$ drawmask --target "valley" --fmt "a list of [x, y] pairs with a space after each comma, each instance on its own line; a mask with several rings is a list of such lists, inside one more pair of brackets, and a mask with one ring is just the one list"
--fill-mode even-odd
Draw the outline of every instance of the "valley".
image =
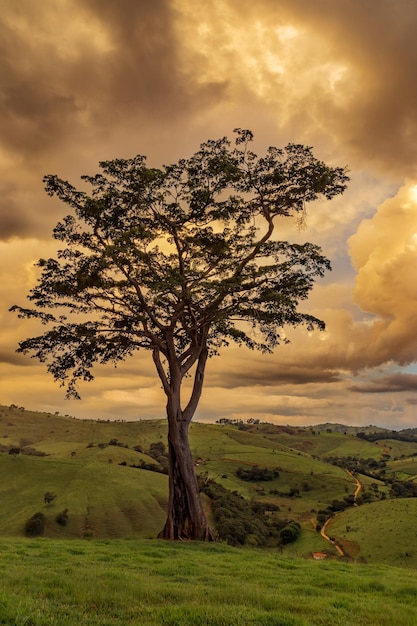
[[[311, 558], [314, 553], [324, 553], [326, 557], [365, 563], [381, 563], [405, 567], [417, 567], [417, 533], [415, 526], [417, 503], [414, 489], [417, 485], [417, 441], [413, 432], [402, 441], [397, 434], [384, 431], [382, 439], [373, 440], [377, 430], [372, 428], [356, 431], [342, 430], [336, 425], [297, 428], [258, 423], [231, 423], [227, 421], [220, 424], [192, 423], [190, 431], [190, 439], [197, 472], [203, 481], [211, 481], [227, 492], [236, 493], [254, 508], [265, 510], [267, 516], [299, 525], [301, 531], [296, 541], [282, 545], [270, 538], [261, 541], [250, 532], [237, 542], [279, 551], [288, 556]], [[166, 425], [164, 420], [143, 420], [135, 422], [92, 421], [31, 411], [14, 405], [0, 408], [0, 491], [2, 499], [0, 514], [0, 537], [22, 537], [26, 521], [35, 513], [42, 512], [45, 518], [44, 536], [55, 539], [93, 539], [154, 538], [164, 523], [167, 492], [165, 441]], [[216, 526], [209, 496], [202, 494], [211, 524]], [[66, 524], [56, 523], [57, 516], [67, 510]], [[51, 503], [44, 502], [46, 492], [55, 496]], [[333, 540], [329, 542], [320, 532], [325, 525], [326, 535]]]

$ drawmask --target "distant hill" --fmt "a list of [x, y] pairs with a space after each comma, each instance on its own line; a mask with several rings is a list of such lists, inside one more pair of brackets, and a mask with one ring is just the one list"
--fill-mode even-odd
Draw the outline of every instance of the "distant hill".
[[371, 425], [365, 426], [356, 426], [346, 425], [338, 423], [323, 423], [325, 424], [320, 424], [310, 427], [316, 430], [323, 431], [330, 429], [334, 432], [337, 432], [351, 434], [356, 434], [359, 432], [371, 433], [378, 432], [385, 432], [389, 429]]
[[[414, 440], [402, 441], [387, 429], [348, 427], [338, 424], [323, 424], [306, 428], [252, 422], [251, 423], [191, 424], [190, 439], [197, 472], [230, 492], [237, 492], [256, 507], [274, 507], [283, 519], [294, 520], [302, 526], [301, 537], [294, 543], [283, 548], [287, 553], [308, 557], [314, 552], [325, 552], [329, 557], [340, 558], [337, 546], [324, 538], [317, 530], [329, 519], [327, 526], [341, 546], [352, 543], [355, 549], [345, 550], [345, 558], [353, 560], [384, 561], [387, 553], [390, 561], [398, 565], [417, 567], [417, 537], [414, 530], [417, 499], [417, 444]], [[165, 420], [145, 420], [133, 422], [113, 422], [86, 420], [32, 411], [14, 405], [0, 408], [0, 536], [22, 536], [25, 523], [35, 512], [42, 512], [46, 519], [46, 536], [67, 538], [86, 537], [101, 538], [154, 537], [163, 526], [168, 491], [165, 447], [167, 428]], [[380, 514], [386, 519], [389, 502], [393, 503], [391, 524], [377, 525]], [[384, 438], [372, 442], [356, 435], [363, 433], [381, 433]], [[398, 549], [391, 551], [376, 548], [388, 544], [394, 535]], [[269, 480], [251, 479], [262, 474], [250, 470], [256, 466], [267, 469], [264, 474]], [[67, 524], [59, 524], [56, 517], [67, 509]], [[43, 500], [47, 491], [57, 497], [48, 504]], [[203, 495], [210, 517], [213, 513], [209, 498]], [[378, 537], [378, 543], [371, 547], [369, 537]], [[340, 529], [354, 528], [347, 537]], [[372, 507], [372, 515], [364, 516], [367, 507]], [[360, 490], [354, 503], [359, 480]], [[404, 550], [399, 544], [403, 535]]]

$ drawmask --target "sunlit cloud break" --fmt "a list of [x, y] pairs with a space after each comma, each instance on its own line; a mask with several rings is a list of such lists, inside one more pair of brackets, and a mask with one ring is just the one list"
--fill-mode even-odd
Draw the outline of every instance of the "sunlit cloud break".
[[360, 424], [374, 423], [399, 428], [415, 423], [415, 378], [408, 368], [417, 361], [417, 140], [417, 83], [415, 79], [417, 13], [409, 0], [346, 1], [262, 0], [258, 2], [218, 0], [205, 4], [182, 0], [157, 0], [151, 3], [103, 0], [43, 1], [41, 13], [35, 0], [24, 0], [3, 6], [0, 37], [2, 72], [0, 175], [1, 298], [0, 321], [0, 402], [88, 417], [137, 419], [164, 416], [164, 400], [147, 354], [116, 369], [108, 367], [97, 370], [95, 382], [81, 387], [82, 401], [69, 403], [38, 362], [14, 353], [19, 340], [31, 335], [35, 327], [7, 312], [14, 303], [25, 304], [25, 297], [37, 278], [36, 260], [55, 253], [50, 233], [67, 208], [44, 194], [41, 178], [52, 172], [78, 185], [80, 175], [96, 173], [100, 160], [144, 154], [155, 167], [191, 155], [205, 139], [232, 135], [234, 127], [251, 128], [255, 135], [254, 150], [260, 155], [268, 145], [283, 146], [288, 142], [311, 144], [316, 155], [329, 163], [349, 166], [351, 182], [347, 193], [336, 201], [310, 207], [306, 231], [299, 232], [295, 223], [281, 234], [287, 240], [316, 242], [331, 259], [334, 272], [318, 284], [304, 309], [327, 322], [325, 333], [287, 333], [292, 343], [281, 346], [269, 357], [234, 348], [209, 361], [199, 419], [214, 420], [226, 414], [302, 424], [332, 421]]

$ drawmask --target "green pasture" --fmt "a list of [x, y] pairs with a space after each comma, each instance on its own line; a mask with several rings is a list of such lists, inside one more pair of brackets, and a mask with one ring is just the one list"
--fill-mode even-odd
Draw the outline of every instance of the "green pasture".
[[384, 452], [384, 446], [383, 442], [371, 442], [358, 438], [354, 435], [347, 435], [337, 432], [316, 431], [314, 436], [311, 431], [307, 429], [303, 432], [292, 434], [283, 433], [278, 435], [273, 435], [269, 437], [272, 441], [275, 438], [290, 448], [299, 450], [321, 458], [333, 456], [354, 456], [358, 458], [372, 458], [379, 459]]
[[401, 441], [396, 440], [392, 439], [382, 440], [378, 442], [380, 445], [384, 446], [384, 452], [389, 455], [391, 460], [399, 459], [404, 456], [407, 457], [411, 455], [416, 452], [416, 444], [411, 442]]
[[118, 438], [122, 443], [125, 439], [132, 445], [148, 445], [152, 442], [166, 438], [167, 429], [165, 420], [141, 420], [133, 422], [115, 422], [84, 420], [26, 410], [14, 409], [0, 406], [0, 443], [7, 445], [28, 445], [32, 446], [41, 443], [45, 445], [60, 442], [78, 442], [84, 444], [92, 443], [96, 444], [107, 442], [111, 439]]
[[402, 477], [406, 479], [417, 476], [417, 457], [411, 458], [405, 458], [390, 462], [388, 464], [389, 469], [394, 472], [398, 477]]
[[[156, 462], [148, 453], [151, 443], [166, 442], [167, 428], [165, 420], [145, 420], [134, 422], [96, 422], [0, 406], [0, 445], [30, 447], [48, 456], [9, 455], [6, 450], [0, 453], [0, 537], [22, 537], [25, 523], [38, 510], [46, 515], [46, 537], [65, 539], [93, 538], [99, 540], [118, 538], [154, 538], [164, 525], [168, 488], [167, 477], [163, 474], [128, 466]], [[323, 461], [326, 456], [351, 456], [379, 458], [384, 453], [392, 453], [386, 471], [398, 480], [415, 480], [417, 476], [416, 444], [391, 440], [375, 443], [364, 441], [353, 435], [326, 431], [313, 435], [310, 429], [290, 429], [290, 433], [270, 425], [253, 425], [249, 431], [229, 425], [192, 423], [190, 427], [190, 442], [198, 473], [206, 474], [231, 491], [236, 491], [248, 499], [278, 504], [281, 518], [299, 520], [303, 532], [296, 543], [284, 547], [284, 555], [307, 556], [317, 550], [336, 555], [334, 547], [316, 532], [315, 524], [318, 511], [354, 492], [356, 485], [354, 478], [342, 469]], [[358, 476], [365, 490], [377, 497], [385, 491], [387, 500], [348, 509], [343, 513], [338, 513], [329, 526], [329, 532], [344, 542], [350, 559], [417, 567], [417, 532], [412, 529], [417, 512], [417, 499], [389, 500], [389, 487], [369, 476]], [[249, 467], [256, 465], [279, 469], [279, 477], [270, 481], [248, 482], [236, 477], [238, 467]], [[68, 524], [61, 527], [56, 521], [57, 514], [68, 508]], [[51, 505], [44, 504], [44, 494], [49, 491], [58, 496]], [[299, 490], [297, 495], [289, 496], [290, 490]], [[205, 504], [210, 516], [210, 504], [207, 500]], [[141, 446], [143, 452], [134, 450], [134, 446]], [[373, 490], [373, 483], [378, 483], [378, 491]]]
[[[54, 537], [79, 537], [87, 534], [98, 537], [153, 536], [162, 528], [165, 518], [167, 491], [167, 477], [161, 474], [121, 466], [98, 459], [93, 456], [90, 460], [76, 458], [62, 459], [19, 456], [14, 459], [10, 455], [0, 454], [0, 491], [2, 499], [0, 510], [0, 535], [21, 535], [26, 521], [35, 513], [39, 511], [45, 514], [47, 521], [46, 535]], [[66, 507], [69, 513], [67, 526], [62, 527], [55, 522], [56, 515]], [[50, 505], [44, 504], [43, 496], [48, 491], [57, 495], [56, 500]], [[105, 451], [120, 453], [122, 449], [110, 447], [98, 453], [104, 455]]]
[[0, 623], [16, 626], [163, 626], [234, 626], [238, 624], [257, 626], [372, 626], [413, 625], [417, 623], [417, 587], [414, 571], [384, 566], [351, 565], [334, 561], [316, 561], [291, 558], [251, 549], [234, 549], [223, 544], [173, 543], [145, 540], [83, 541], [29, 540], [3, 539], [0, 543], [0, 568], [2, 575], [0, 594]]
[[346, 510], [342, 513], [337, 514], [327, 527], [327, 533], [339, 540], [351, 558], [362, 561], [390, 564], [417, 569], [417, 498], [402, 498], [400, 499], [379, 501]]

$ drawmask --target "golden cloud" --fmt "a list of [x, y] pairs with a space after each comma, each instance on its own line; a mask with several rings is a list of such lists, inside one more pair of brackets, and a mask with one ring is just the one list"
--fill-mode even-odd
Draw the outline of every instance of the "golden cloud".
[[[383, 423], [398, 420], [398, 396], [387, 402], [372, 394], [372, 404], [363, 393], [346, 403], [351, 374], [371, 369], [384, 379], [388, 366], [416, 362], [417, 146], [417, 83], [414, 79], [417, 55], [417, 13], [409, 0], [369, 0], [365, 3], [348, 0], [258, 0], [213, 0], [207, 4], [184, 0], [157, 0], [147, 3], [130, 0], [42, 0], [42, 12], [33, 0], [23, 0], [3, 6], [0, 34], [2, 94], [0, 101], [0, 130], [3, 140], [0, 156], [0, 233], [2, 258], [0, 296], [2, 398], [31, 405], [59, 407], [64, 393], [47, 378], [44, 368], [13, 353], [18, 341], [31, 334], [32, 324], [20, 322], [6, 311], [12, 303], [24, 304], [24, 296], [34, 283], [33, 261], [53, 253], [50, 230], [67, 210], [43, 194], [42, 175], [53, 172], [77, 184], [80, 174], [96, 172], [99, 159], [147, 154], [155, 167], [192, 153], [203, 140], [229, 134], [236, 125], [255, 131], [255, 151], [290, 141], [312, 144], [319, 158], [351, 167], [352, 185], [343, 197], [311, 207], [306, 234], [283, 229], [282, 236], [318, 242], [334, 264], [334, 273], [316, 288], [304, 308], [326, 321], [326, 333], [290, 333], [292, 344], [280, 347], [272, 357], [231, 349], [209, 363], [201, 415], [215, 416], [214, 399], [236, 415], [256, 414], [300, 422], [339, 412], [347, 417], [354, 408], [355, 419]], [[103, 369], [74, 411], [94, 416], [119, 413], [136, 418], [135, 400], [153, 415], [160, 414], [163, 402], [146, 357], [113, 371]], [[413, 405], [408, 400], [401, 404], [402, 420], [411, 420]]]

